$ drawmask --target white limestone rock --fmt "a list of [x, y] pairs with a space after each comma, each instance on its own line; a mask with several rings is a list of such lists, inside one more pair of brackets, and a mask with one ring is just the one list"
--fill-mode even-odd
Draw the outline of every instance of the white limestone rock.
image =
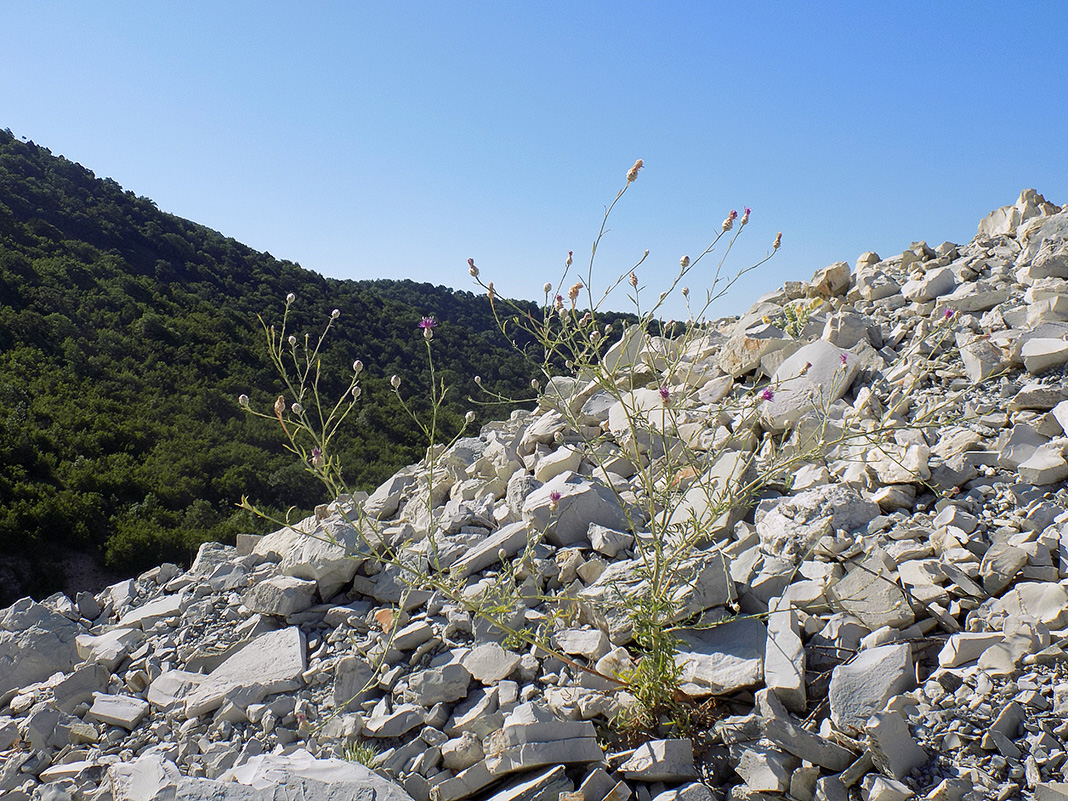
[[783, 362], [771, 378], [768, 388], [771, 397], [761, 403], [761, 419], [766, 428], [777, 432], [792, 427], [802, 415], [811, 412], [822, 414], [849, 390], [860, 368], [857, 357], [822, 339], [804, 346]]
[[207, 678], [188, 694], [185, 701], [184, 713], [187, 718], [196, 717], [215, 710], [229, 700], [241, 709], [259, 701], [267, 695], [297, 689], [303, 685], [302, 675], [307, 668], [306, 640], [302, 631], [296, 627], [289, 627], [261, 635], [227, 659], [210, 673]]
[[845, 731], [863, 731], [868, 718], [881, 710], [891, 698], [911, 688], [914, 678], [910, 646], [904, 643], [879, 646], [861, 651], [852, 662], [834, 667], [828, 691], [831, 718], [835, 725]]
[[149, 711], [149, 704], [145, 701], [131, 696], [97, 693], [88, 714], [97, 721], [111, 725], [120, 726], [128, 730], [134, 729], [147, 715]]
[[0, 697], [11, 690], [43, 680], [57, 671], [69, 671], [80, 659], [75, 639], [81, 630], [77, 624], [67, 618], [28, 598], [23, 598], [0, 613]]
[[317, 582], [286, 575], [278, 575], [257, 583], [245, 594], [243, 601], [246, 607], [252, 612], [283, 617], [301, 612], [313, 605], [318, 588]]
[[678, 782], [694, 780], [698, 777], [694, 762], [692, 741], [686, 739], [651, 740], [638, 747], [630, 758], [619, 767], [626, 779], [645, 782]]
[[756, 527], [763, 553], [792, 561], [798, 561], [806, 557], [819, 537], [838, 530], [851, 531], [863, 526], [880, 514], [878, 504], [864, 498], [852, 488], [836, 484], [819, 487], [783, 498], [757, 522]]
[[[565, 546], [588, 541], [588, 532], [591, 522], [613, 529], [623, 530], [629, 528], [627, 517], [615, 494], [601, 483], [591, 481], [573, 472], [566, 472], [557, 476], [528, 495], [523, 505], [523, 520], [531, 529], [544, 531], [546, 541], [556, 546]], [[559, 494], [558, 500], [553, 500], [554, 492]]]
[[764, 679], [764, 658], [768, 643], [768, 631], [759, 620], [741, 618], [705, 629], [680, 631], [678, 635], [686, 646], [675, 658], [680, 671], [680, 689], [691, 697], [700, 698], [728, 693], [758, 684]]

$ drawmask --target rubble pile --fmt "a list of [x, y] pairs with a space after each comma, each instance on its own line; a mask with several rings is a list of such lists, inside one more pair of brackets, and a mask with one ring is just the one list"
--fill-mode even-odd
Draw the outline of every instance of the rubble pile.
[[[684, 343], [628, 331], [603, 359], [627, 380], [625, 405], [580, 379], [554, 382], [535, 412], [519, 412], [433, 455], [432, 492], [422, 464], [403, 469], [369, 496], [333, 504], [296, 526], [229, 546], [205, 543], [188, 571], [168, 564], [94, 594], [20, 601], [0, 613], [0, 796], [7, 799], [387, 799], [391, 801], [640, 801], [1068, 798], [1068, 490], [1068, 211], [1027, 189], [1016, 204], [991, 213], [969, 245], [919, 243], [888, 259], [869, 252], [763, 297], [743, 317], [708, 325]], [[681, 496], [672, 521], [697, 521], [704, 538], [677, 556], [680, 691], [714, 713], [687, 732], [665, 722], [638, 742], [620, 737], [619, 722], [636, 703], [625, 682], [642, 656], [627, 602], [651, 591], [640, 559], [642, 486], [634, 471], [675, 442], [711, 456], [703, 475], [669, 475]], [[547, 632], [554, 654], [526, 645], [441, 591], [407, 585], [402, 567], [375, 559], [367, 534], [402, 547], [402, 559], [462, 584], [462, 598], [485, 605], [501, 572], [510, 570], [526, 602], [503, 612], [509, 627]], [[768, 472], [776, 457], [788, 466], [730, 508], [716, 501]], [[659, 436], [642, 438], [637, 415]]]

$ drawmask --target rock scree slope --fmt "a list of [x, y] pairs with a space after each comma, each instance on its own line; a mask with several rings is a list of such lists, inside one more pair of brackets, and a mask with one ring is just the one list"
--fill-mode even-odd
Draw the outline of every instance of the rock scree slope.
[[[1016, 204], [992, 212], [968, 245], [918, 243], [888, 259], [869, 252], [762, 297], [745, 316], [706, 326], [671, 392], [689, 398], [690, 441], [727, 444], [715, 480], [734, 481], [762, 439], [733, 429], [722, 399], [751, 399], [764, 431], [810, 436], [807, 413], [820, 407], [831, 427], [890, 413], [900, 424], [876, 443], [843, 440], [728, 514], [687, 497], [684, 514], [703, 520], [710, 537], [690, 554], [683, 619], [722, 623], [680, 632], [681, 687], [693, 698], [716, 698], [715, 715], [697, 731], [662, 731], [631, 748], [605, 732], [632, 700], [622, 687], [576, 667], [624, 676], [640, 655], [618, 593], [642, 592], [634, 538], [618, 503], [631, 491], [624, 458], [598, 473], [551, 403], [485, 426], [438, 459], [440, 504], [429, 532], [413, 465], [369, 496], [338, 501], [292, 528], [229, 546], [205, 543], [189, 571], [167, 563], [98, 593], [21, 600], [0, 613], [0, 796], [6, 799], [375, 799], [427, 801], [705, 801], [709, 799], [1068, 799], [1068, 491], [1068, 212], [1027, 189]], [[558, 622], [552, 641], [568, 661], [512, 642], [438, 593], [406, 590], [394, 568], [311, 538], [324, 532], [342, 540], [354, 504], [378, 519], [382, 536], [408, 542], [414, 559], [434, 540], [438, 568], [466, 580], [474, 592], [521, 553], [532, 593], [514, 618], [520, 628], [546, 620], [542, 597], [567, 594], [578, 611]], [[930, 331], [950, 325], [956, 356], [916, 382]], [[584, 396], [587, 425], [609, 431], [620, 410]], [[614, 355], [636, 361], [673, 343], [646, 335]], [[374, 769], [344, 758], [359, 741]], [[808, 310], [785, 331], [785, 307]], [[567, 516], [546, 514], [561, 498], [573, 504]], [[545, 538], [530, 538], [548, 520], [553, 526]]]

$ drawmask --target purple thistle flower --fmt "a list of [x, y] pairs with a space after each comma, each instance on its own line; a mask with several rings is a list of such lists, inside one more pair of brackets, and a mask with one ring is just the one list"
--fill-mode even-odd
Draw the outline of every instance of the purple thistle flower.
[[558, 503], [561, 498], [561, 492], [554, 490], [549, 493], [550, 502], [554, 503]]
[[314, 447], [311, 452], [311, 463], [313, 466], [318, 468], [323, 466], [324, 460], [321, 449], [317, 447]]
[[425, 330], [436, 328], [438, 325], [437, 321], [435, 320], [433, 316], [426, 316], [428, 317], [423, 317], [418, 325], [418, 328]]
[[760, 398], [765, 401], [772, 401], [774, 397], [773, 391], [769, 388], [765, 388], [760, 394]]
[[665, 384], [658, 389], [662, 401], [665, 405], [670, 402], [670, 390]]
[[840, 358], [842, 365], [846, 365], [848, 361], [847, 356], [844, 352], [840, 356]]
[[948, 320], [954, 316], [957, 310], [947, 307], [944, 311], [944, 318]]

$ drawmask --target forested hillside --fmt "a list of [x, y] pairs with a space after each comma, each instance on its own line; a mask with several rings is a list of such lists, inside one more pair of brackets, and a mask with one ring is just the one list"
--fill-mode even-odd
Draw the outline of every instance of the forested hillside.
[[[396, 372], [409, 387], [425, 386], [425, 350], [417, 326], [421, 315], [436, 315], [436, 367], [451, 389], [445, 428], [455, 430], [475, 391], [475, 374], [506, 393], [524, 395], [531, 370], [498, 333], [486, 297], [413, 282], [337, 281], [251, 249], [208, 228], [162, 212], [152, 202], [45, 149], [0, 130], [0, 607], [21, 593], [47, 594], [62, 585], [62, 559], [71, 551], [90, 552], [115, 571], [130, 573], [166, 560], [185, 561], [203, 540], [232, 541], [236, 533], [262, 530], [263, 524], [234, 508], [242, 495], [271, 510], [307, 509], [324, 500], [321, 487], [283, 450], [280, 432], [273, 425], [243, 414], [235, 400], [241, 392], [266, 409], [280, 390], [270, 367], [258, 318], [280, 323], [287, 292], [297, 295], [292, 323], [315, 336], [335, 307], [342, 312], [323, 355], [327, 389], [344, 389], [355, 357], [366, 363], [361, 402], [337, 447], [351, 487], [367, 489], [422, 454], [423, 447], [389, 391], [388, 380]], [[480, 411], [480, 420], [507, 412], [499, 408]]]

